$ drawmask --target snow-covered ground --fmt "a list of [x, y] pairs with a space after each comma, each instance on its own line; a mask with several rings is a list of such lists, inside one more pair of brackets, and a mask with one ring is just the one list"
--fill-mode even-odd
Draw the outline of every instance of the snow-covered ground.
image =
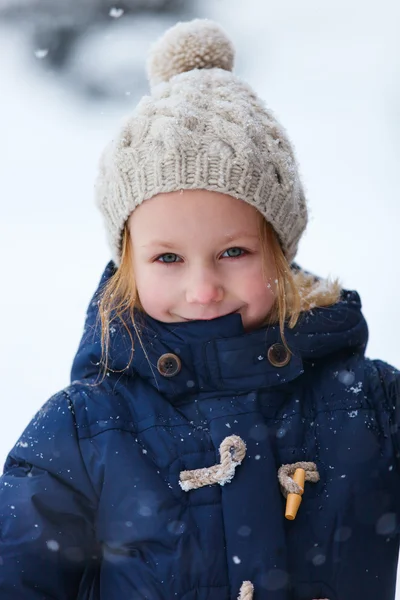
[[[312, 218], [297, 259], [301, 265], [321, 275], [338, 275], [346, 287], [359, 289], [370, 328], [369, 356], [400, 366], [398, 300], [400, 293], [399, 260], [400, 179], [398, 172], [400, 155], [399, 8], [398, 0], [365, 1], [275, 0], [202, 0], [198, 15], [219, 19], [238, 46], [237, 71], [252, 84], [285, 125], [295, 145], [309, 199]], [[93, 203], [93, 184], [99, 154], [127, 109], [127, 105], [87, 104], [29, 65], [20, 35], [2, 28], [0, 32], [0, 176], [0, 249], [3, 260], [0, 301], [2, 327], [0, 364], [2, 385], [0, 462], [35, 412], [51, 394], [68, 384], [70, 366], [82, 331], [86, 307], [109, 256], [101, 221]]]

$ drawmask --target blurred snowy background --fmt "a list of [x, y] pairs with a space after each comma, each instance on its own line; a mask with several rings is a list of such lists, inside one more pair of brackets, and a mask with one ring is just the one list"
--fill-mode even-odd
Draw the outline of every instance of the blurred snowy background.
[[0, 301], [3, 327], [1, 350], [2, 410], [0, 452], [1, 463], [34, 412], [56, 391], [68, 384], [71, 362], [81, 335], [87, 306], [109, 256], [102, 224], [93, 202], [93, 184], [99, 155], [121, 120], [147, 89], [144, 68], [146, 53], [152, 41], [177, 20], [206, 16], [220, 21], [237, 46], [236, 71], [256, 89], [286, 127], [296, 147], [311, 210], [311, 221], [297, 258], [301, 265], [323, 276], [338, 275], [346, 287], [359, 290], [370, 329], [369, 357], [383, 359], [400, 368], [399, 282], [400, 40], [398, 33], [400, 6], [397, 0], [352, 0], [219, 0], [126, 0], [116, 3], [111, 0], [0, 0], [0, 77], [1, 103], [0, 196], [1, 200], [0, 251], [4, 259]]

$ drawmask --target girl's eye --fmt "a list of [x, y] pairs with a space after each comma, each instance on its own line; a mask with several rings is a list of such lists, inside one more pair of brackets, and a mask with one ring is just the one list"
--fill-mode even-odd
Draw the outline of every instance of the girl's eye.
[[178, 262], [179, 257], [176, 254], [172, 253], [166, 253], [164, 254], [159, 256], [157, 259], [158, 262], [169, 263], [169, 264], [173, 263]]
[[245, 251], [241, 248], [237, 247], [233, 247], [228, 249], [223, 253], [222, 257], [223, 256], [228, 253], [228, 257], [233, 258], [237, 258], [245, 254]]

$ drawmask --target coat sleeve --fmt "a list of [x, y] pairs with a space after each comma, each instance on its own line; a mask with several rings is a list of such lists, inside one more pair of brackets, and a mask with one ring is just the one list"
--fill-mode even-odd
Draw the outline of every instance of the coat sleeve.
[[96, 499], [80, 453], [72, 404], [64, 391], [57, 394], [46, 403], [29, 425], [7, 458], [0, 482], [0, 600], [76, 600], [82, 578], [95, 567], [98, 552], [95, 541], [93, 522]]
[[373, 361], [377, 374], [379, 382], [379, 385], [383, 390], [385, 402], [388, 407], [391, 418], [391, 432], [396, 446], [398, 459], [400, 459], [400, 371], [386, 363], [382, 361], [375, 360]]

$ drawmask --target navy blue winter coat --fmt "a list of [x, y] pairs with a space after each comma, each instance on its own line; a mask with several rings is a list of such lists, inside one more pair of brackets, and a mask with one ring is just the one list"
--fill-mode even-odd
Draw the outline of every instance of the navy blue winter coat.
[[[394, 598], [400, 525], [399, 420], [399, 373], [386, 364], [364, 358], [368, 332], [357, 293], [343, 291], [341, 301], [331, 308], [317, 309], [303, 315], [295, 329], [285, 331], [292, 353], [288, 363], [276, 326], [245, 334], [239, 314], [208, 321], [165, 324], [146, 317], [142, 335], [148, 358], [137, 340], [132, 365], [124, 372], [130, 356], [130, 340], [117, 325], [113, 330], [112, 370], [100, 385], [92, 385], [98, 380], [100, 352], [95, 295], [88, 312], [84, 335], [74, 362], [71, 385], [51, 398], [34, 418], [8, 456], [0, 487], [0, 600], [236, 600], [244, 580], [253, 582], [255, 600], [311, 600], [318, 597], [333, 600], [390, 600]], [[248, 448], [230, 483], [184, 491], [179, 484], [181, 471], [206, 468], [219, 463], [219, 445], [228, 435], [240, 436]], [[316, 483], [307, 482], [297, 517], [292, 522], [284, 518], [285, 502], [277, 476], [280, 465], [305, 460], [315, 462], [321, 479]], [[112, 274], [112, 262], [103, 274], [103, 281]]]

